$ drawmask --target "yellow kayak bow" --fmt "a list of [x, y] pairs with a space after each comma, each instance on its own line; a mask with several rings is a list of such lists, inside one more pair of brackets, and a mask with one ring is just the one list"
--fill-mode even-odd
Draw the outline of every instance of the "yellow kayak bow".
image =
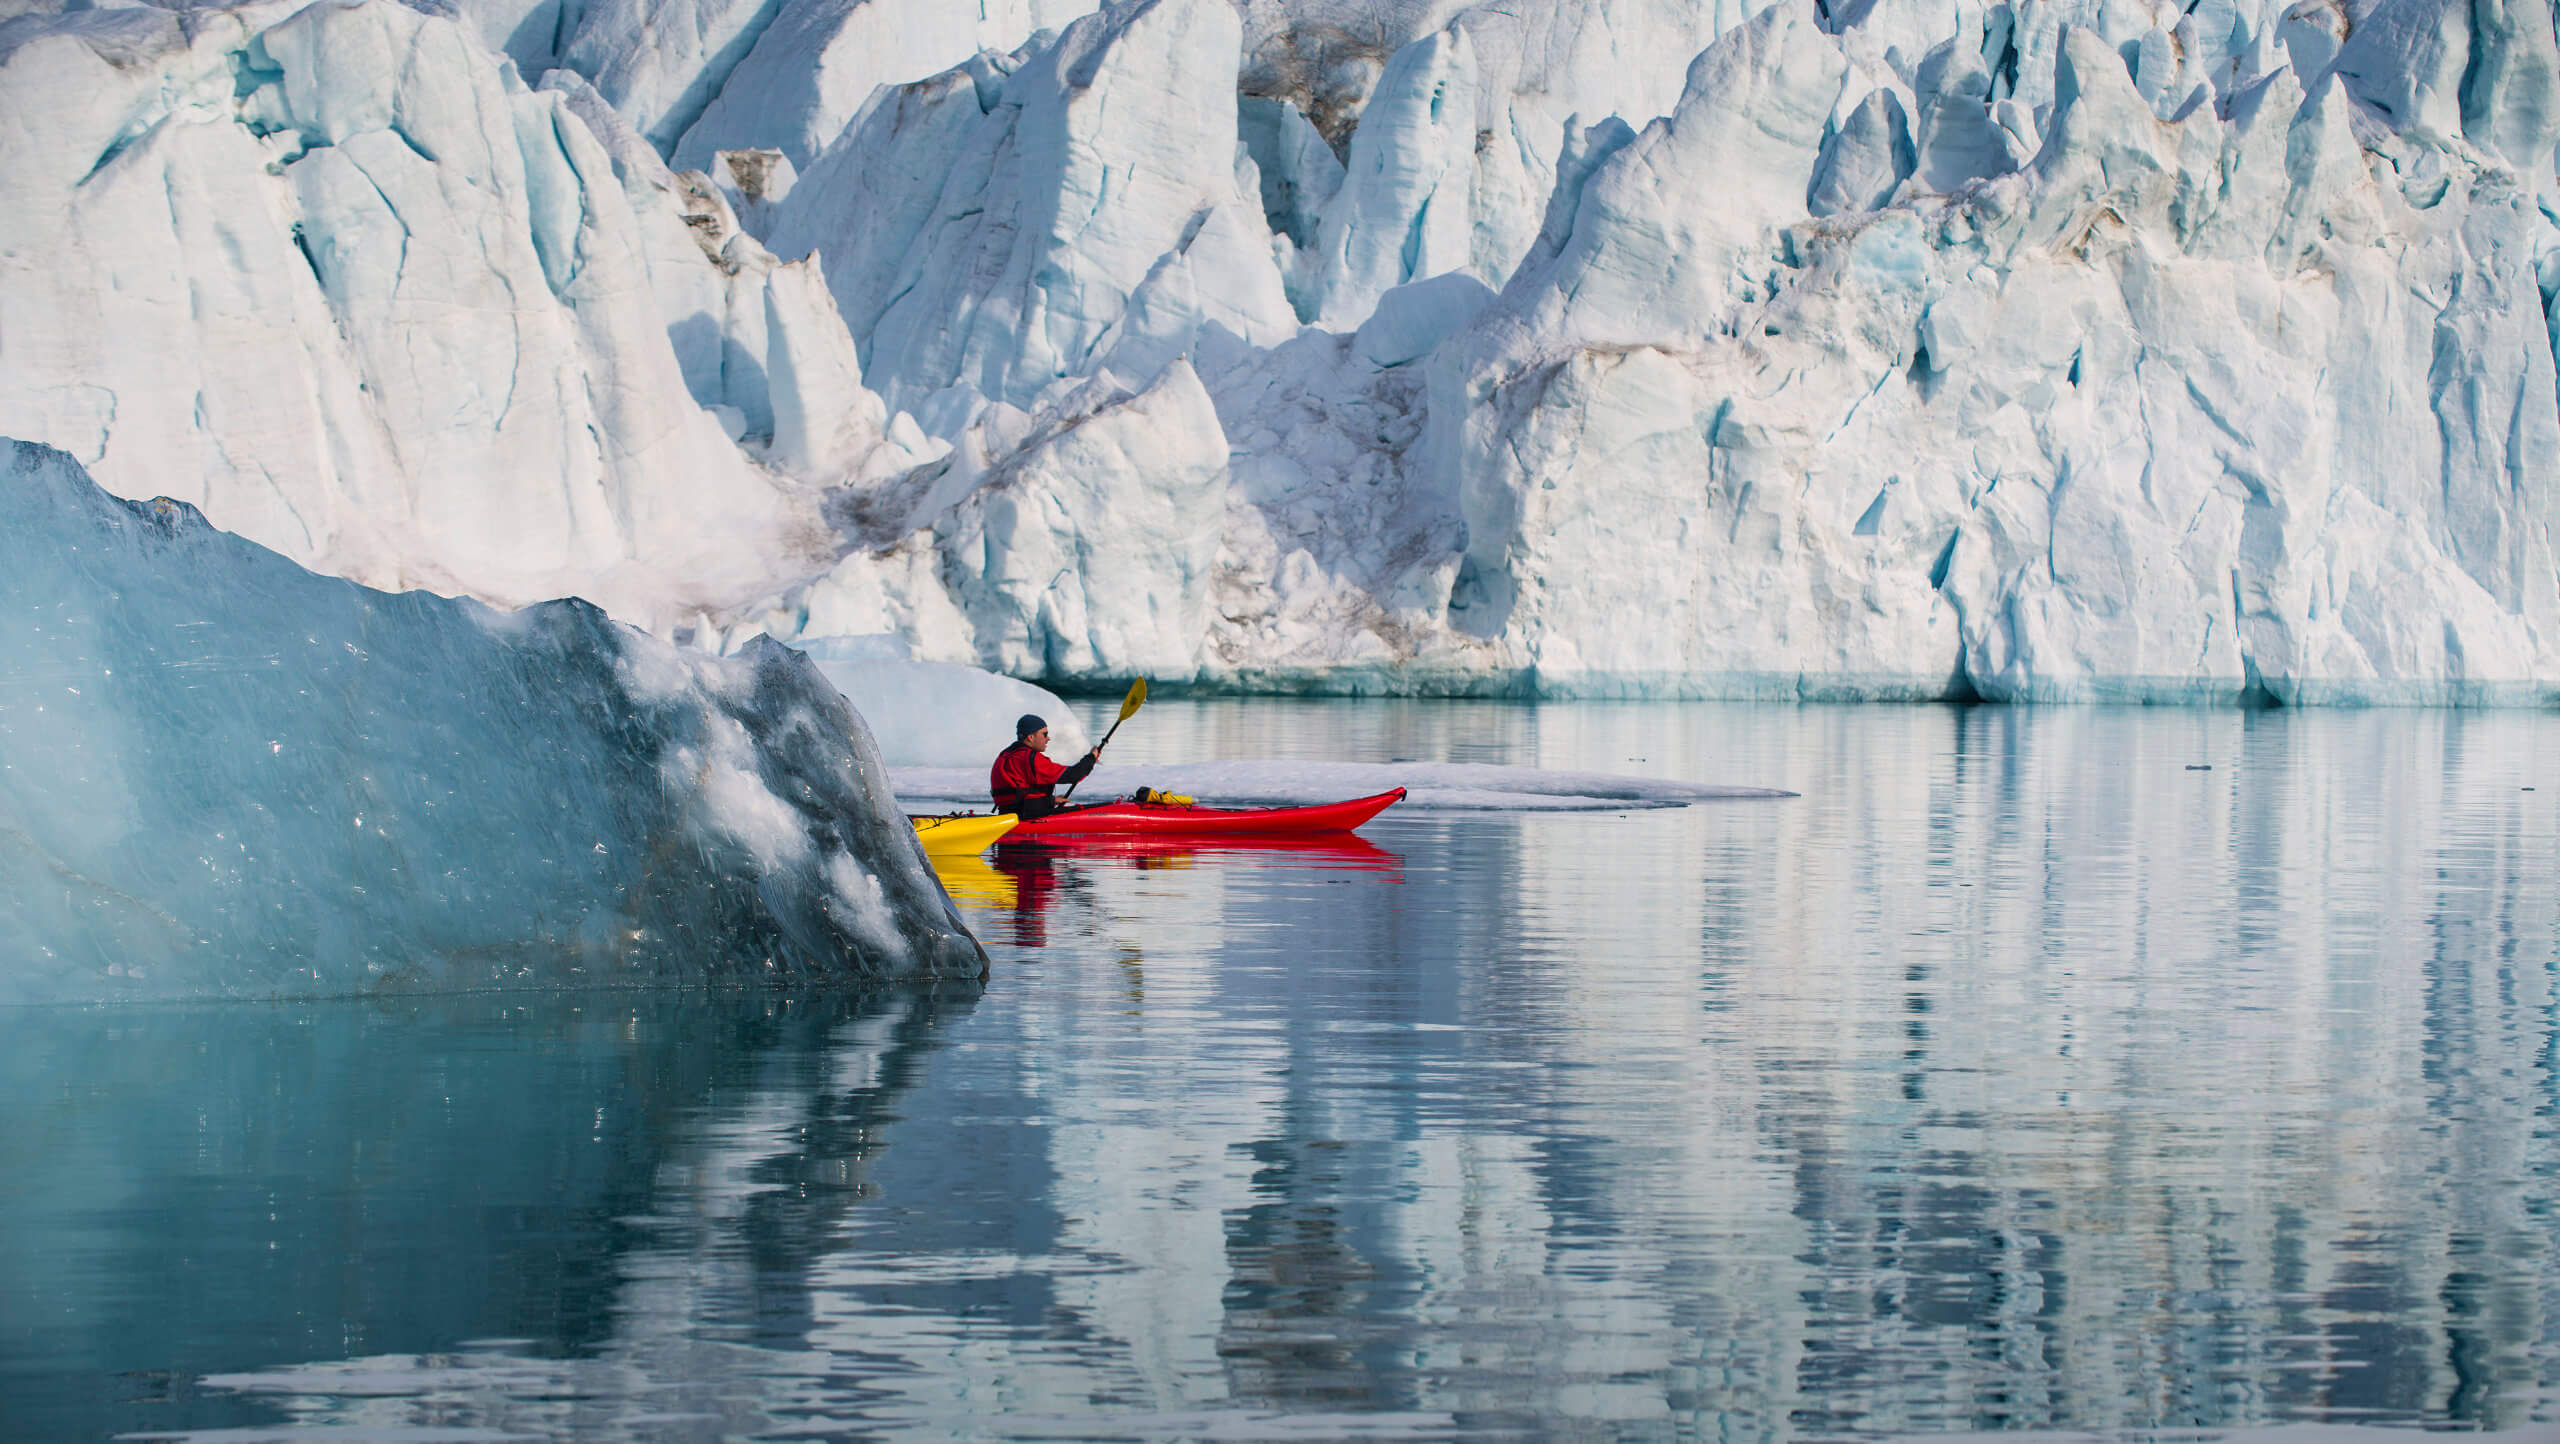
[[910, 817], [927, 855], [962, 856], [980, 853], [1017, 825], [1020, 819], [1010, 812], [990, 815], [974, 814]]

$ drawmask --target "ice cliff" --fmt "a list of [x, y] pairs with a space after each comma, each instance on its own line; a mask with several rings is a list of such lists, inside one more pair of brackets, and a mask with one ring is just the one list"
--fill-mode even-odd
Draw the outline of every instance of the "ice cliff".
[[188, 505], [109, 498], [64, 453], [13, 441], [0, 450], [0, 897], [0, 1003], [823, 977], [980, 977], [985, 961], [938, 886], [886, 786], [886, 769], [860, 720], [802, 656], [767, 642], [725, 659], [654, 640], [573, 601], [508, 613], [416, 592], [390, 595], [314, 574], [208, 524]]
[[392, 5], [113, 10], [22, 16], [0, 29], [0, 368], [0, 430], [67, 449], [124, 496], [170, 494], [295, 559], [375, 586], [436, 588], [513, 604], [572, 592], [666, 631], [769, 591], [772, 576], [833, 558], [812, 480], [839, 481], [877, 453], [914, 463], [863, 388], [848, 340], [820, 307], [816, 265], [781, 265], [736, 230], [716, 192], [680, 182], [640, 146], [615, 156], [580, 114], [609, 115], [574, 78], [534, 93], [459, 26]]
[[1912, 101], [1860, 81], [1859, 46], [1794, 8], [1769, 11], [1701, 56], [1670, 119], [1594, 142], [1612, 150], [1551, 212], [1551, 234], [1477, 326], [1432, 356], [1428, 465], [1459, 503], [1469, 538], [1450, 598], [1450, 624], [1569, 688], [1717, 677], [1727, 689], [2048, 697], [2535, 699], [2555, 681], [2554, 372], [2536, 265], [2554, 232], [2533, 191], [2551, 178], [2554, 49], [2548, 9], [2511, 28], [2504, 74], [2475, 72], [2470, 127], [2361, 100], [2343, 59], [2310, 86], [2213, 48], [2191, 19], [2169, 43], [2084, 29], [1987, 35], [1998, 73], [2053, 75], [2048, 99], [1989, 80], [1966, 34], [1916, 67]]
[[942, 6], [919, 0], [325, 2], [25, 14], [0, 26], [0, 426], [70, 449], [125, 495], [177, 489], [215, 521], [342, 576], [518, 601], [562, 591], [698, 644], [896, 632], [926, 661], [968, 661], [1060, 684], [1148, 674], [1234, 687], [1784, 696], [2535, 703], [2560, 695], [2560, 561], [2552, 537], [2560, 413], [2548, 296], [2560, 290], [2560, 50], [2549, 0], [1822, 0], [1138, 0]]

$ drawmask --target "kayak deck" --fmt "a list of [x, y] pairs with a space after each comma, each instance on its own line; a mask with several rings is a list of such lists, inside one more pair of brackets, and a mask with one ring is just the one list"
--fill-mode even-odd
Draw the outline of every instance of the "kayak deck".
[[1016, 827], [1020, 820], [1011, 814], [960, 814], [941, 816], [916, 816], [910, 818], [925, 852], [931, 856], [959, 856], [979, 853]]
[[1095, 834], [1151, 836], [1223, 836], [1347, 832], [1362, 825], [1407, 795], [1403, 787], [1369, 797], [1308, 806], [1260, 808], [1231, 808], [1119, 801], [1070, 808], [1024, 821], [1005, 837], [1008, 841]]

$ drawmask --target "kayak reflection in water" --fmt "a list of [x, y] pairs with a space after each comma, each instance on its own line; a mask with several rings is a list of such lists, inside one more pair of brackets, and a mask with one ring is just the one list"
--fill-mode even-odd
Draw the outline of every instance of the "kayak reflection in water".
[[[1014, 882], [1017, 891], [1008, 941], [1017, 946], [1040, 947], [1048, 944], [1048, 914], [1058, 898], [1062, 882], [1054, 855], [1040, 850], [996, 854], [994, 869]], [[1067, 890], [1081, 898], [1089, 886], [1077, 878]]]
[[1240, 870], [1302, 869], [1352, 876], [1389, 886], [1403, 883], [1403, 856], [1348, 833], [1314, 837], [1234, 839], [1201, 838], [1075, 837], [1025, 843], [999, 843], [985, 855], [937, 856], [930, 859], [953, 899], [973, 912], [972, 926], [988, 939], [1026, 947], [1044, 947], [1058, 923], [1075, 933], [1107, 929], [1111, 915], [1094, 888], [1102, 873], [1119, 869], [1158, 872], [1211, 868]]
[[995, 811], [1012, 813], [1027, 820], [1056, 811], [1063, 805], [1056, 795], [1057, 786], [1079, 783], [1097, 765], [1102, 745], [1097, 745], [1075, 764], [1062, 766], [1045, 757], [1052, 736], [1045, 720], [1034, 714], [1025, 714], [1016, 721], [1016, 740], [1000, 752], [991, 767], [990, 785]]
[[1087, 891], [1087, 883], [1070, 873], [1062, 875], [1051, 854], [1011, 855], [999, 852], [990, 856], [978, 854], [935, 854], [928, 858], [949, 896], [969, 915], [969, 926], [984, 941], [1027, 947], [1043, 947], [1049, 940], [1049, 914], [1062, 893], [1071, 899]]

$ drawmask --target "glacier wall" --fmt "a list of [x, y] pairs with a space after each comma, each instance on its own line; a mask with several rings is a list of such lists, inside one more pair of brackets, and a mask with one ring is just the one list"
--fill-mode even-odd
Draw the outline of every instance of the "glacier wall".
[[[2039, 147], [1963, 137], [1956, 193], [1922, 193], [1950, 101], [1923, 93], [1905, 112], [1929, 117], [1900, 153], [1883, 126], [1834, 125], [1856, 49], [1782, 7], [1702, 55], [1679, 109], [1618, 146], [1569, 197], [1570, 217], [1476, 328], [1432, 357], [1432, 465], [1460, 500], [1470, 541], [1453, 589], [1451, 622], [1563, 686], [1595, 690], [1649, 677], [1728, 690], [2010, 698], [2540, 700], [2553, 681], [2555, 384], [2535, 262], [2552, 226], [2501, 150], [2435, 131], [2385, 132], [2335, 73], [2307, 95], [2288, 69], [2253, 80], [2222, 115], [2205, 81], [2156, 85], [2093, 29], [2063, 31]], [[2511, 52], [2529, 77], [2474, 124], [2549, 177], [2553, 51], [2547, 14]], [[1845, 191], [1890, 183], [1899, 203], [1806, 218], [1804, 196], [1833, 180]], [[1642, 608], [1645, 627], [1607, 625]]]
[[572, 592], [661, 635], [726, 650], [752, 639], [899, 633], [917, 653], [1069, 686], [1145, 674], [1209, 687], [1636, 695], [2538, 704], [2560, 697], [2560, 557], [2553, 548], [2560, 48], [2549, 0], [1941, 0], [1609, 0], [1016, 0], [955, 10], [914, 0], [278, 4], [26, 14], [0, 25], [0, 121], [32, 142], [2, 149], [0, 425], [64, 447], [127, 495], [177, 491], [220, 523], [342, 576], [513, 602]]
[[185, 504], [111, 499], [62, 452], [14, 441], [0, 457], [0, 889], [0, 1003], [303, 995], [802, 977], [982, 977], [986, 961], [926, 865], [863, 722], [801, 655], [768, 643], [727, 659], [655, 641], [572, 601], [507, 613], [415, 592], [389, 595], [318, 575], [208, 525]]

